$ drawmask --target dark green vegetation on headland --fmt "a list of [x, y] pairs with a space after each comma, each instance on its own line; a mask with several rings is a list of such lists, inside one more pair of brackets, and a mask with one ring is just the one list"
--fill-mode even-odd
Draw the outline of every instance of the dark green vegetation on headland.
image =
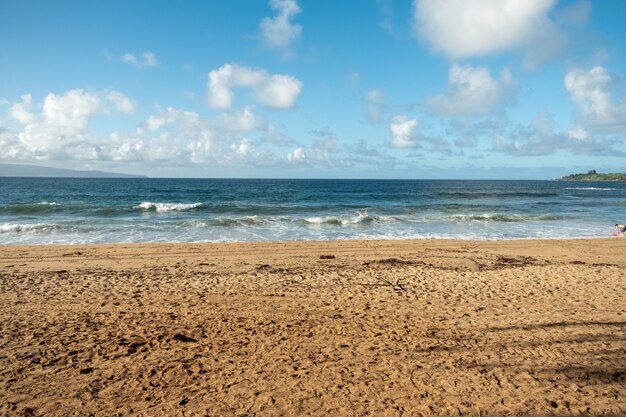
[[592, 172], [588, 173], [580, 174], [572, 174], [564, 177], [559, 180], [563, 181], [626, 181], [626, 173], [608, 173], [604, 174]]

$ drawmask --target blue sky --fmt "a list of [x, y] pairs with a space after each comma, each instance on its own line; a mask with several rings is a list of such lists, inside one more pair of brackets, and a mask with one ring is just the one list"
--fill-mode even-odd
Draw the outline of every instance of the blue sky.
[[0, 129], [0, 162], [31, 164], [78, 169], [96, 169], [163, 177], [415, 178], [552, 178], [589, 169], [605, 172], [626, 171], [626, 9], [622, 1], [490, 0], [374, 0], [352, 1], [311, 0], [151, 1], [60, 1], [0, 0]]

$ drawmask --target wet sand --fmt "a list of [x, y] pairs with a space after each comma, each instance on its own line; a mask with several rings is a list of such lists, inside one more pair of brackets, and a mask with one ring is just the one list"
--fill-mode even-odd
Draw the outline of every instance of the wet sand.
[[123, 245], [0, 247], [0, 415], [273, 416], [277, 415], [390, 416], [466, 415], [471, 416], [626, 416], [626, 238], [592, 240], [484, 242], [462, 241], [366, 241], [217, 244], [137, 244]]

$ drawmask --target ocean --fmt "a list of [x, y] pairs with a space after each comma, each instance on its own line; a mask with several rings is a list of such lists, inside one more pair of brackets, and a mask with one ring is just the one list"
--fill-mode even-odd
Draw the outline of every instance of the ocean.
[[612, 182], [510, 181], [472, 180], [342, 180], [236, 179], [143, 179], [0, 178], [0, 245], [144, 242], [230, 242], [369, 239], [473, 239], [478, 240], [591, 238], [611, 236], [614, 223], [626, 223], [626, 183]]

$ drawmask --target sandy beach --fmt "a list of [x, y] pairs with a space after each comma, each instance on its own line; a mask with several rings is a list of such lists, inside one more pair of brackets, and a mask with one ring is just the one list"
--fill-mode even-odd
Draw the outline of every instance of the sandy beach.
[[219, 244], [132, 244], [81, 246], [0, 246], [0, 415], [265, 416], [329, 415], [336, 416], [501, 416], [626, 416], [626, 238], [555, 241], [355, 241]]

